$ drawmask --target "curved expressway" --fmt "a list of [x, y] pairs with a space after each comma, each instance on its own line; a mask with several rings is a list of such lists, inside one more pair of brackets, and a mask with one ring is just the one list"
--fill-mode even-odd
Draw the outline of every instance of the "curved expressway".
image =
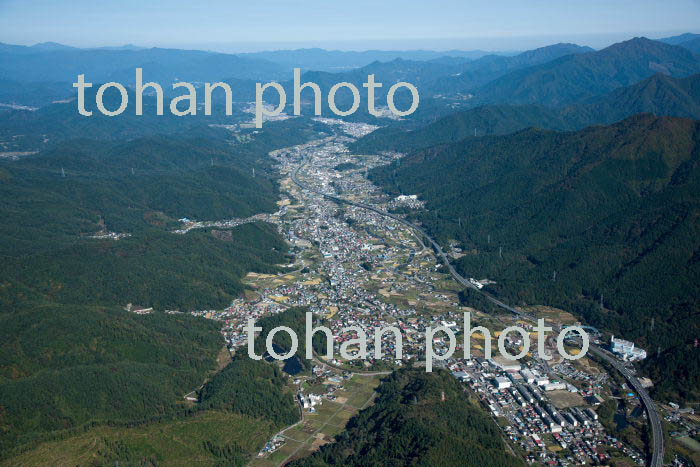
[[[535, 323], [535, 317], [530, 314], [521, 311], [504, 303], [486, 292], [482, 291], [456, 271], [439, 244], [420, 227], [401, 217], [366, 204], [345, 199], [337, 196], [324, 193], [303, 184], [298, 178], [299, 171], [308, 163], [303, 159], [301, 163], [291, 174], [292, 181], [302, 189], [316, 194], [341, 204], [351, 205], [374, 212], [378, 214], [395, 220], [411, 228], [430, 243], [438, 256], [455, 280], [464, 286], [477, 291], [494, 304], [521, 317]], [[661, 419], [654, 402], [637, 378], [618, 360], [608, 352], [596, 345], [591, 343], [588, 350], [604, 360], [620, 372], [627, 381], [634, 389], [639, 396], [646, 410], [652, 430], [653, 441], [651, 467], [662, 467], [664, 455], [664, 440]]]

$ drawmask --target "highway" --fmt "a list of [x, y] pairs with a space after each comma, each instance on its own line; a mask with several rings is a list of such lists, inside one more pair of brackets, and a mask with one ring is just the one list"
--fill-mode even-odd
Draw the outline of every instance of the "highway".
[[[298, 178], [299, 172], [308, 162], [305, 158], [291, 174], [293, 182], [302, 189], [316, 194], [341, 204], [345, 204], [365, 209], [395, 220], [411, 228], [427, 241], [431, 245], [442, 262], [457, 282], [480, 293], [486, 298], [497, 306], [532, 322], [536, 323], [536, 317], [508, 305], [478, 288], [468, 280], [458, 273], [439, 244], [420, 227], [403, 218], [370, 205], [353, 201], [333, 195], [321, 192], [303, 184]], [[626, 380], [636, 392], [645, 408], [652, 431], [652, 458], [649, 464], [652, 467], [662, 467], [664, 455], [664, 439], [661, 418], [654, 402], [637, 378], [617, 359], [601, 347], [591, 343], [588, 350], [607, 362], [621, 373]]]
[[663, 429], [660, 416], [654, 402], [640, 382], [621, 362], [608, 352], [597, 346], [591, 345], [589, 350], [618, 370], [625, 378], [640, 398], [646, 410], [652, 430], [653, 439], [651, 466], [656, 467], [660, 467], [663, 465], [664, 451], [664, 444]]

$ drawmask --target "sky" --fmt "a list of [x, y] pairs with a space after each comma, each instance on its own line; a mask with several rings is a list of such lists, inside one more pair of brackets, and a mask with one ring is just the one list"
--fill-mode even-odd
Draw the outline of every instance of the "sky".
[[682, 32], [700, 32], [700, 0], [333, 0], [69, 0], [0, 0], [0, 42], [25, 45], [49, 41], [80, 47], [115, 46], [129, 43], [144, 46], [191, 48], [235, 52], [316, 46], [345, 50], [390, 49], [454, 49], [521, 50], [557, 42], [574, 42], [600, 48], [617, 41], [640, 35], [657, 38]]

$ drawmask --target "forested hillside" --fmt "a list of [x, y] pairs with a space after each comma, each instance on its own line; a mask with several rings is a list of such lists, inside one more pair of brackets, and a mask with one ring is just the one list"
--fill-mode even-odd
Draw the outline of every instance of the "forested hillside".
[[488, 105], [453, 113], [422, 127], [408, 131], [402, 127], [390, 126], [381, 128], [359, 139], [349, 146], [353, 151], [362, 154], [370, 154], [382, 151], [395, 151], [407, 153], [416, 151], [440, 144], [457, 142], [466, 138], [505, 134], [531, 127], [554, 129], [571, 129], [571, 125], [555, 110], [537, 106]]
[[[698, 244], [700, 205], [700, 125], [697, 121], [640, 115], [608, 127], [592, 127], [572, 134], [530, 129], [509, 136], [474, 138], [421, 151], [371, 173], [372, 178], [394, 193], [417, 194], [427, 201], [427, 211], [419, 218], [443, 243], [452, 238], [460, 241], [466, 254], [456, 264], [467, 277], [487, 277], [497, 282], [492, 291], [516, 304], [549, 304], [571, 309], [590, 324], [618, 332], [651, 349], [669, 350], [684, 347], [700, 334]], [[700, 351], [695, 351], [673, 361], [685, 372], [697, 367]], [[667, 391], [699, 386], [676, 378]], [[700, 372], [688, 373], [689, 381], [700, 382]]]
[[[150, 138], [126, 143], [83, 141], [67, 142], [40, 155], [4, 165], [2, 169], [4, 181], [0, 190], [6, 202], [1, 208], [5, 221], [0, 229], [4, 254], [2, 300], [10, 308], [20, 308], [28, 300], [43, 300], [74, 304], [124, 304], [131, 302], [142, 305], [175, 308], [226, 304], [242, 288], [237, 280], [249, 270], [273, 271], [273, 265], [284, 262], [284, 246], [272, 228], [265, 226], [240, 226], [228, 240], [214, 237], [211, 232], [197, 231], [178, 236], [168, 231], [180, 226], [177, 219], [184, 217], [202, 220], [213, 220], [241, 217], [275, 210], [276, 188], [264, 165], [223, 143], [198, 141], [178, 141]], [[120, 240], [87, 238], [101, 232], [116, 232], [132, 235]], [[257, 177], [251, 177], [253, 167], [258, 167]]]
[[404, 127], [390, 126], [379, 129], [361, 138], [350, 146], [357, 153], [373, 153], [390, 150], [408, 153], [439, 144], [456, 142], [471, 137], [508, 134], [531, 127], [555, 130], [573, 130], [596, 124], [610, 124], [639, 113], [652, 113], [658, 116], [686, 117], [700, 119], [700, 73], [684, 78], [676, 78], [659, 73], [633, 85], [617, 89], [607, 94], [591, 98], [581, 103], [558, 108], [553, 108], [536, 105], [487, 105], [450, 114], [431, 123], [408, 131]]
[[322, 466], [333, 465], [356, 466], [443, 465], [492, 466], [512, 466], [523, 465], [520, 460], [508, 454], [497, 427], [466, 393], [454, 377], [445, 371], [426, 373], [423, 369], [398, 371], [386, 378], [377, 390], [379, 396], [374, 405], [362, 411], [349, 422], [344, 432], [338, 435], [335, 442], [325, 445], [316, 453], [307, 458], [291, 462], [292, 466]]
[[234, 358], [233, 362], [206, 384], [200, 393], [200, 403], [202, 408], [207, 409], [228, 410], [255, 418], [264, 418], [273, 422], [275, 426], [279, 428], [295, 423], [300, 418], [299, 409], [292, 392], [285, 389], [286, 382], [283, 373], [275, 363], [269, 363], [263, 360], [252, 360], [245, 355], [243, 351]]
[[[252, 121], [253, 115], [243, 110], [249, 106], [240, 102], [242, 89], [232, 84], [236, 91], [236, 99], [230, 116], [226, 116], [223, 93], [213, 95], [212, 116], [207, 116], [201, 111], [196, 115], [182, 117], [173, 115], [167, 110], [170, 98], [166, 95], [164, 99], [165, 113], [157, 116], [157, 102], [154, 96], [143, 96], [143, 115], [136, 115], [133, 103], [117, 118], [103, 115], [95, 109], [95, 89], [90, 89], [85, 92], [86, 109], [93, 112], [89, 117], [78, 114], [75, 96], [67, 102], [58, 102], [33, 110], [10, 110], [0, 111], [0, 151], [37, 151], [66, 140], [90, 138], [98, 140], [119, 141], [158, 135], [179, 138], [212, 138], [220, 140], [240, 140], [274, 145], [296, 144], [305, 140], [312, 131], [328, 131], [327, 127], [320, 123], [301, 118], [265, 123], [265, 132], [255, 132], [256, 140], [249, 138], [254, 132], [250, 130], [241, 132], [234, 136], [224, 126], [235, 126], [239, 123]], [[113, 90], [104, 93], [103, 101], [106, 108], [117, 108], [121, 102], [120, 93]], [[246, 83], [246, 89], [253, 92], [247, 99], [254, 100], [255, 83]], [[135, 102], [135, 92], [131, 89], [127, 90], [129, 103]], [[201, 92], [198, 96], [198, 104], [203, 105], [204, 97]]]
[[67, 430], [74, 430], [93, 423], [122, 423], [154, 420], [175, 415], [185, 410], [181, 403], [183, 394], [198, 386], [215, 365], [215, 358], [223, 343], [215, 323], [185, 315], [166, 315], [159, 313], [147, 316], [139, 316], [108, 308], [57, 305], [37, 308], [27, 311], [0, 314], [0, 458], [15, 453], [14, 449]]
[[[273, 225], [257, 222], [231, 228], [196, 229], [185, 234], [173, 234], [183, 216], [198, 220], [220, 220], [276, 211], [278, 195], [276, 176], [266, 152], [313, 138], [326, 127], [300, 120], [273, 123], [263, 130], [234, 138], [226, 129], [212, 137], [194, 134], [190, 138], [153, 135], [127, 140], [70, 139], [50, 144], [39, 153], [0, 162], [0, 195], [3, 199], [0, 243], [0, 458], [16, 455], [43, 440], [62, 443], [66, 455], [83, 442], [83, 433], [97, 433], [89, 442], [92, 463], [138, 462], [174, 459], [164, 447], [170, 435], [186, 424], [194, 444], [183, 445], [182, 458], [207, 459], [239, 466], [266, 441], [274, 428], [298, 414], [290, 395], [281, 391], [279, 373], [268, 374], [271, 368], [243, 368], [238, 360], [217, 379], [231, 395], [230, 377], [247, 383], [260, 376], [260, 389], [269, 402], [279, 395], [279, 405], [263, 404], [266, 409], [280, 408], [269, 413], [222, 406], [214, 396], [206, 415], [197, 404], [186, 402], [183, 395], [197, 389], [216, 368], [216, 358], [224, 344], [218, 323], [182, 314], [162, 314], [162, 310], [192, 310], [226, 306], [245, 289], [239, 279], [250, 271], [275, 272], [278, 264], [287, 262], [286, 247]], [[229, 422], [245, 435], [225, 443], [209, 433], [222, 429]], [[157, 309], [152, 315], [140, 316], [122, 310], [128, 303]], [[133, 438], [138, 430], [151, 433], [153, 448], [145, 447]], [[30, 456], [55, 459], [44, 445]], [[103, 237], [109, 233], [129, 235], [116, 239]]]
[[[174, 226], [181, 217], [206, 220], [246, 216], [275, 209], [276, 188], [264, 165], [252, 156], [222, 141], [198, 139], [186, 140], [161, 137], [151, 137], [125, 142], [109, 142], [90, 140], [73, 140], [59, 144], [37, 155], [0, 165], [2, 176], [3, 215], [7, 222], [3, 223], [1, 235], [14, 242], [1, 242], [4, 247], [12, 249], [3, 255], [42, 251], [75, 242], [81, 236], [92, 234], [105, 228], [114, 231], [132, 233], [154, 227]], [[258, 177], [252, 178], [252, 168], [258, 168]]]
[[[273, 272], [276, 264], [284, 263], [286, 247], [271, 226], [262, 224], [244, 225], [233, 229], [230, 235], [220, 235], [214, 230], [197, 230], [181, 236], [170, 231], [180, 227], [178, 219], [219, 220], [276, 211], [277, 187], [266, 153], [274, 148], [303, 141], [315, 133], [299, 123], [281, 122], [243, 142], [232, 144], [224, 140], [205, 138], [183, 139], [154, 136], [128, 141], [69, 140], [37, 154], [0, 165], [0, 195], [6, 201], [0, 208], [4, 221], [0, 229], [0, 249], [3, 283], [0, 298], [6, 310], [26, 308], [27, 301], [50, 303], [124, 305], [131, 303], [163, 309], [191, 309], [225, 305], [243, 289], [238, 279], [248, 271]], [[105, 231], [131, 235], [120, 240], [88, 238]]]
[[[300, 307], [292, 307], [282, 312], [274, 315], [267, 316], [258, 321], [255, 325], [261, 327], [260, 335], [255, 342], [255, 351], [257, 355], [265, 355], [267, 351], [266, 342], [267, 337], [270, 331], [280, 326], [284, 326], [291, 329], [295, 332], [298, 339], [298, 347], [293, 359], [297, 359], [302, 369], [308, 372], [311, 368], [312, 364], [311, 360], [306, 359], [306, 343], [305, 339], [306, 331], [306, 326], [305, 321], [308, 308]], [[278, 353], [285, 353], [291, 349], [291, 338], [288, 333], [280, 332], [275, 335], [272, 342]], [[316, 333], [313, 337], [312, 341], [313, 351], [322, 355], [326, 354], [326, 336], [322, 333]], [[315, 320], [313, 325], [317, 326], [318, 324]]]
[[631, 86], [620, 88], [606, 95], [593, 98], [581, 104], [568, 107], [562, 110], [564, 118], [570, 121], [590, 124], [599, 123], [612, 123], [638, 113], [651, 113], [658, 116], [665, 116], [684, 117], [700, 119], [700, 74], [696, 74], [682, 78], [675, 78], [662, 73], [658, 73], [653, 76]]
[[459, 73], [453, 73], [448, 76], [440, 76], [431, 83], [428, 89], [429, 91], [440, 95], [456, 93], [461, 94], [471, 93], [476, 89], [511, 72], [548, 63], [566, 56], [591, 53], [595, 51], [589, 47], [566, 43], [559, 43], [531, 50], [512, 56], [506, 56], [488, 55], [459, 66]]
[[[2, 318], [3, 353], [10, 360], [0, 362], [0, 393], [1, 461], [6, 459], [8, 464], [54, 465], [71, 461], [75, 465], [102, 464], [152, 465], [186, 462], [203, 462], [207, 465], [245, 465], [275, 431], [298, 420], [299, 410], [283, 374], [275, 364], [238, 356], [201, 389], [199, 403], [186, 402], [183, 395], [198, 387], [214, 367], [214, 358], [222, 343], [217, 323], [185, 315], [156, 314], [140, 316], [104, 309], [47, 308], [39, 313], [28, 313]], [[67, 330], [57, 336], [53, 335], [57, 325]]]
[[544, 64], [515, 71], [490, 82], [474, 92], [476, 100], [483, 103], [536, 104], [551, 106], [563, 106], [579, 102], [597, 95], [602, 95], [620, 87], [629, 86], [649, 77], [658, 72], [677, 77], [683, 77], [700, 72], [700, 62], [693, 53], [683, 48], [647, 39], [642, 37], [615, 44], [597, 52], [572, 55], [568, 55]]

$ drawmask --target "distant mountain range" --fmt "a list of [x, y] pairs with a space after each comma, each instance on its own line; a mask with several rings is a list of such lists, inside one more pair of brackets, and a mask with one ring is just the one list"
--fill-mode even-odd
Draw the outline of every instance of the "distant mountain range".
[[290, 68], [298, 67], [305, 71], [312, 70], [316, 71], [339, 72], [355, 68], [360, 68], [374, 62], [386, 62], [398, 59], [413, 61], [433, 61], [445, 64], [459, 64], [480, 58], [487, 55], [510, 55], [511, 53], [503, 52], [497, 53], [478, 50], [470, 51], [455, 50], [443, 51], [417, 50], [395, 51], [377, 50], [351, 51], [326, 50], [318, 48], [268, 51], [240, 54], [240, 56], [266, 60], [284, 65]]
[[[176, 80], [197, 82], [226, 80], [236, 84], [236, 99], [250, 100], [254, 95], [255, 81], [281, 80], [291, 90], [291, 68], [300, 67], [304, 73], [304, 80], [317, 82], [325, 92], [333, 85], [342, 81], [353, 83], [360, 89], [368, 74], [374, 74], [377, 81], [386, 84], [378, 92], [378, 99], [383, 99], [389, 84], [404, 80], [417, 85], [423, 99], [440, 98], [446, 114], [454, 109], [487, 104], [532, 104], [559, 107], [582, 102], [618, 88], [632, 85], [657, 73], [680, 77], [700, 72], [700, 60], [696, 54], [700, 36], [691, 33], [655, 41], [644, 38], [637, 38], [596, 51], [588, 47], [563, 43], [515, 54], [486, 54], [482, 51], [380, 51], [348, 52], [313, 49], [261, 52], [236, 55], [200, 51], [152, 48], [147, 49], [131, 45], [90, 49], [79, 49], [49, 42], [27, 47], [0, 43], [0, 81], [8, 83], [7, 90], [0, 87], [0, 102], [30, 105], [45, 105], [49, 96], [52, 100], [65, 98], [75, 92], [70, 85], [81, 72], [92, 82], [118, 81], [128, 85], [133, 84], [135, 67], [143, 67], [145, 79], [167, 84]], [[54, 91], [56, 83], [66, 83], [64, 92]], [[349, 97], [340, 94], [340, 105]]]
[[695, 53], [700, 53], [700, 34], [686, 33], [681, 35], [660, 39], [658, 41], [673, 45], [677, 45], [685, 48]]
[[[413, 82], [421, 91], [421, 106], [410, 119], [396, 121], [374, 118], [363, 107], [350, 118], [387, 126], [359, 141], [353, 148], [363, 152], [390, 149], [409, 151], [476, 135], [505, 134], [532, 126], [563, 130], [580, 128], [592, 124], [611, 123], [641, 112], [672, 116], [700, 118], [698, 98], [698, 76], [687, 75], [700, 72], [699, 56], [678, 45], [697, 40], [696, 35], [688, 34], [659, 41], [637, 38], [598, 51], [572, 44], [557, 44], [510, 56], [487, 55], [470, 61], [466, 58], [411, 60], [399, 58], [386, 62], [376, 61], [366, 66], [338, 73], [311, 71], [303, 73], [302, 80], [318, 83], [324, 94], [339, 81], [353, 82], [360, 90], [369, 73], [385, 84], [378, 92], [377, 101], [382, 104], [390, 84], [399, 81]], [[127, 84], [133, 77], [133, 69], [122, 66], [152, 59], [153, 66], [145, 66], [147, 79], [158, 80], [158, 75], [172, 78], [178, 69], [196, 63], [210, 64], [191, 73], [209, 77], [230, 73], [226, 62], [255, 62], [253, 68], [243, 66], [239, 73], [250, 77], [228, 77], [236, 102], [253, 100], [256, 80], [250, 76], [258, 65], [286, 73], [287, 66], [253, 58], [201, 52], [123, 47], [119, 50], [82, 50], [51, 43], [28, 47], [3, 45], [0, 54], [12, 59], [0, 66], [0, 72], [16, 62], [26, 65], [45, 58], [49, 63], [63, 57], [73, 60], [45, 73], [68, 77], [68, 69], [95, 61], [104, 78], [121, 74]], [[166, 117], [124, 115], [108, 125], [100, 116], [86, 119], [71, 111], [73, 103], [32, 113], [24, 111], [0, 112], [0, 136], [43, 134], [54, 140], [80, 136], [84, 132], [110, 139], [145, 135], [157, 130], [164, 132], [190, 131], [207, 123], [226, 123], [215, 118], [178, 119]], [[0, 102], [15, 102], [38, 106], [73, 94], [69, 83], [53, 82], [26, 83], [0, 79]], [[290, 52], [294, 55], [334, 57], [335, 52], [311, 49]], [[303, 113], [308, 116], [312, 112], [308, 89], [303, 96]], [[350, 94], [341, 92], [336, 96], [339, 107], [349, 106]], [[293, 81], [286, 79], [281, 82], [287, 91], [290, 112]], [[245, 117], [238, 107], [234, 117], [227, 118], [231, 123]], [[405, 106], [406, 95], [396, 95], [398, 106]], [[429, 51], [417, 51], [418, 56], [430, 57]], [[331, 113], [324, 98], [324, 115]], [[406, 134], [401, 128], [414, 128], [415, 132]], [[115, 63], [105, 61], [110, 58], [121, 57]], [[471, 87], [475, 97], [466, 98]], [[284, 58], [284, 52], [273, 52]]]
[[[419, 61], [398, 59], [388, 62], [375, 62], [361, 68], [340, 73], [308, 72], [303, 78], [316, 82], [325, 89], [340, 81], [350, 82], [359, 87], [369, 74], [374, 74], [377, 80], [386, 83], [405, 81], [415, 84], [423, 96], [443, 98], [463, 106], [490, 104], [532, 104], [556, 107], [579, 103], [594, 97], [606, 94], [618, 88], [632, 85], [657, 73], [661, 73], [675, 77], [683, 77], [700, 72], [700, 58], [686, 48], [644, 38], [635, 38], [598, 51], [573, 44], [557, 44], [511, 56], [488, 55], [472, 61], [441, 60]], [[379, 93], [386, 92], [386, 85]]]
[[700, 54], [700, 38], [696, 38], [680, 44], [680, 46], [685, 48], [696, 54]]
[[688, 117], [700, 120], [700, 73], [681, 79], [659, 73], [631, 86], [617, 89], [607, 94], [591, 98], [584, 102], [556, 109], [537, 105], [515, 105], [503, 104], [487, 105], [450, 114], [422, 127], [410, 131], [394, 126], [384, 127], [360, 139], [352, 145], [353, 150], [362, 153], [371, 153], [384, 150], [407, 152], [415, 151], [439, 144], [456, 142], [466, 138], [488, 135], [502, 135], [533, 127], [560, 130], [579, 129], [589, 125], [613, 123], [639, 113], [649, 113], [662, 116]]
[[683, 33], [675, 36], [658, 39], [656, 39], [660, 42], [666, 43], [672, 45], [681, 45], [690, 41], [700, 38], [700, 34], [690, 33]]
[[594, 52], [590, 47], [584, 47], [573, 44], [560, 43], [540, 48], [509, 57], [492, 55], [486, 56], [472, 62], [462, 65], [458, 71], [446, 77], [439, 77], [430, 87], [431, 92], [438, 94], [470, 93], [480, 86], [513, 71], [546, 63], [564, 56]]
[[155, 78], [168, 82], [177, 79], [193, 81], [213, 81], [225, 78], [252, 79], [278, 79], [290, 76], [292, 68], [298, 67], [305, 71], [343, 71], [363, 67], [375, 62], [388, 62], [398, 59], [413, 61], [434, 61], [441, 64], [462, 64], [487, 55], [492, 57], [513, 54], [505, 52], [501, 53], [453, 50], [443, 52], [424, 50], [392, 51], [375, 50], [361, 51], [331, 51], [317, 48], [234, 54], [229, 54], [192, 50], [148, 48], [131, 45], [103, 47], [82, 49], [53, 42], [46, 42], [28, 46], [23, 46], [0, 43], [0, 56], [3, 60], [0, 70], [0, 78], [26, 81], [73, 81], [78, 73], [84, 73], [98, 83], [111, 79], [125, 79], [129, 82], [133, 81], [133, 68], [141, 66]]
[[485, 103], [536, 104], [558, 106], [579, 102], [597, 95], [605, 94], [617, 88], [634, 84], [656, 73], [662, 73], [676, 77], [682, 77], [700, 72], [700, 62], [697, 56], [684, 48], [644, 38], [635, 38], [592, 53], [569, 55], [541, 65], [516, 71], [503, 76], [489, 83], [475, 91], [475, 101]]
[[[407, 81], [417, 86], [423, 95], [441, 94], [453, 94], [468, 91], [476, 86], [486, 83], [503, 75], [510, 71], [525, 68], [547, 62], [559, 57], [571, 54], [591, 52], [593, 49], [572, 44], [557, 44], [511, 56], [487, 55], [473, 61], [466, 62], [450, 59], [421, 61], [398, 58], [388, 62], [376, 61], [363, 67], [339, 73], [318, 72], [312, 71], [304, 74], [304, 79], [316, 82], [323, 88], [329, 88], [334, 84], [341, 81], [350, 82], [360, 87], [369, 74], [374, 74], [377, 81], [392, 84], [398, 81]], [[386, 93], [387, 85], [379, 93]]]
[[260, 59], [211, 52], [157, 48], [143, 49], [132, 47], [93, 49], [78, 49], [52, 43], [44, 43], [29, 47], [0, 44], [0, 79], [26, 82], [74, 82], [78, 74], [85, 74], [87, 81], [96, 82], [117, 81], [125, 84], [134, 83], [134, 68], [139, 67], [144, 68], [144, 78], [167, 84], [175, 80], [198, 81], [217, 81], [228, 77], [258, 79], [281, 79], [289, 76], [287, 67]]

